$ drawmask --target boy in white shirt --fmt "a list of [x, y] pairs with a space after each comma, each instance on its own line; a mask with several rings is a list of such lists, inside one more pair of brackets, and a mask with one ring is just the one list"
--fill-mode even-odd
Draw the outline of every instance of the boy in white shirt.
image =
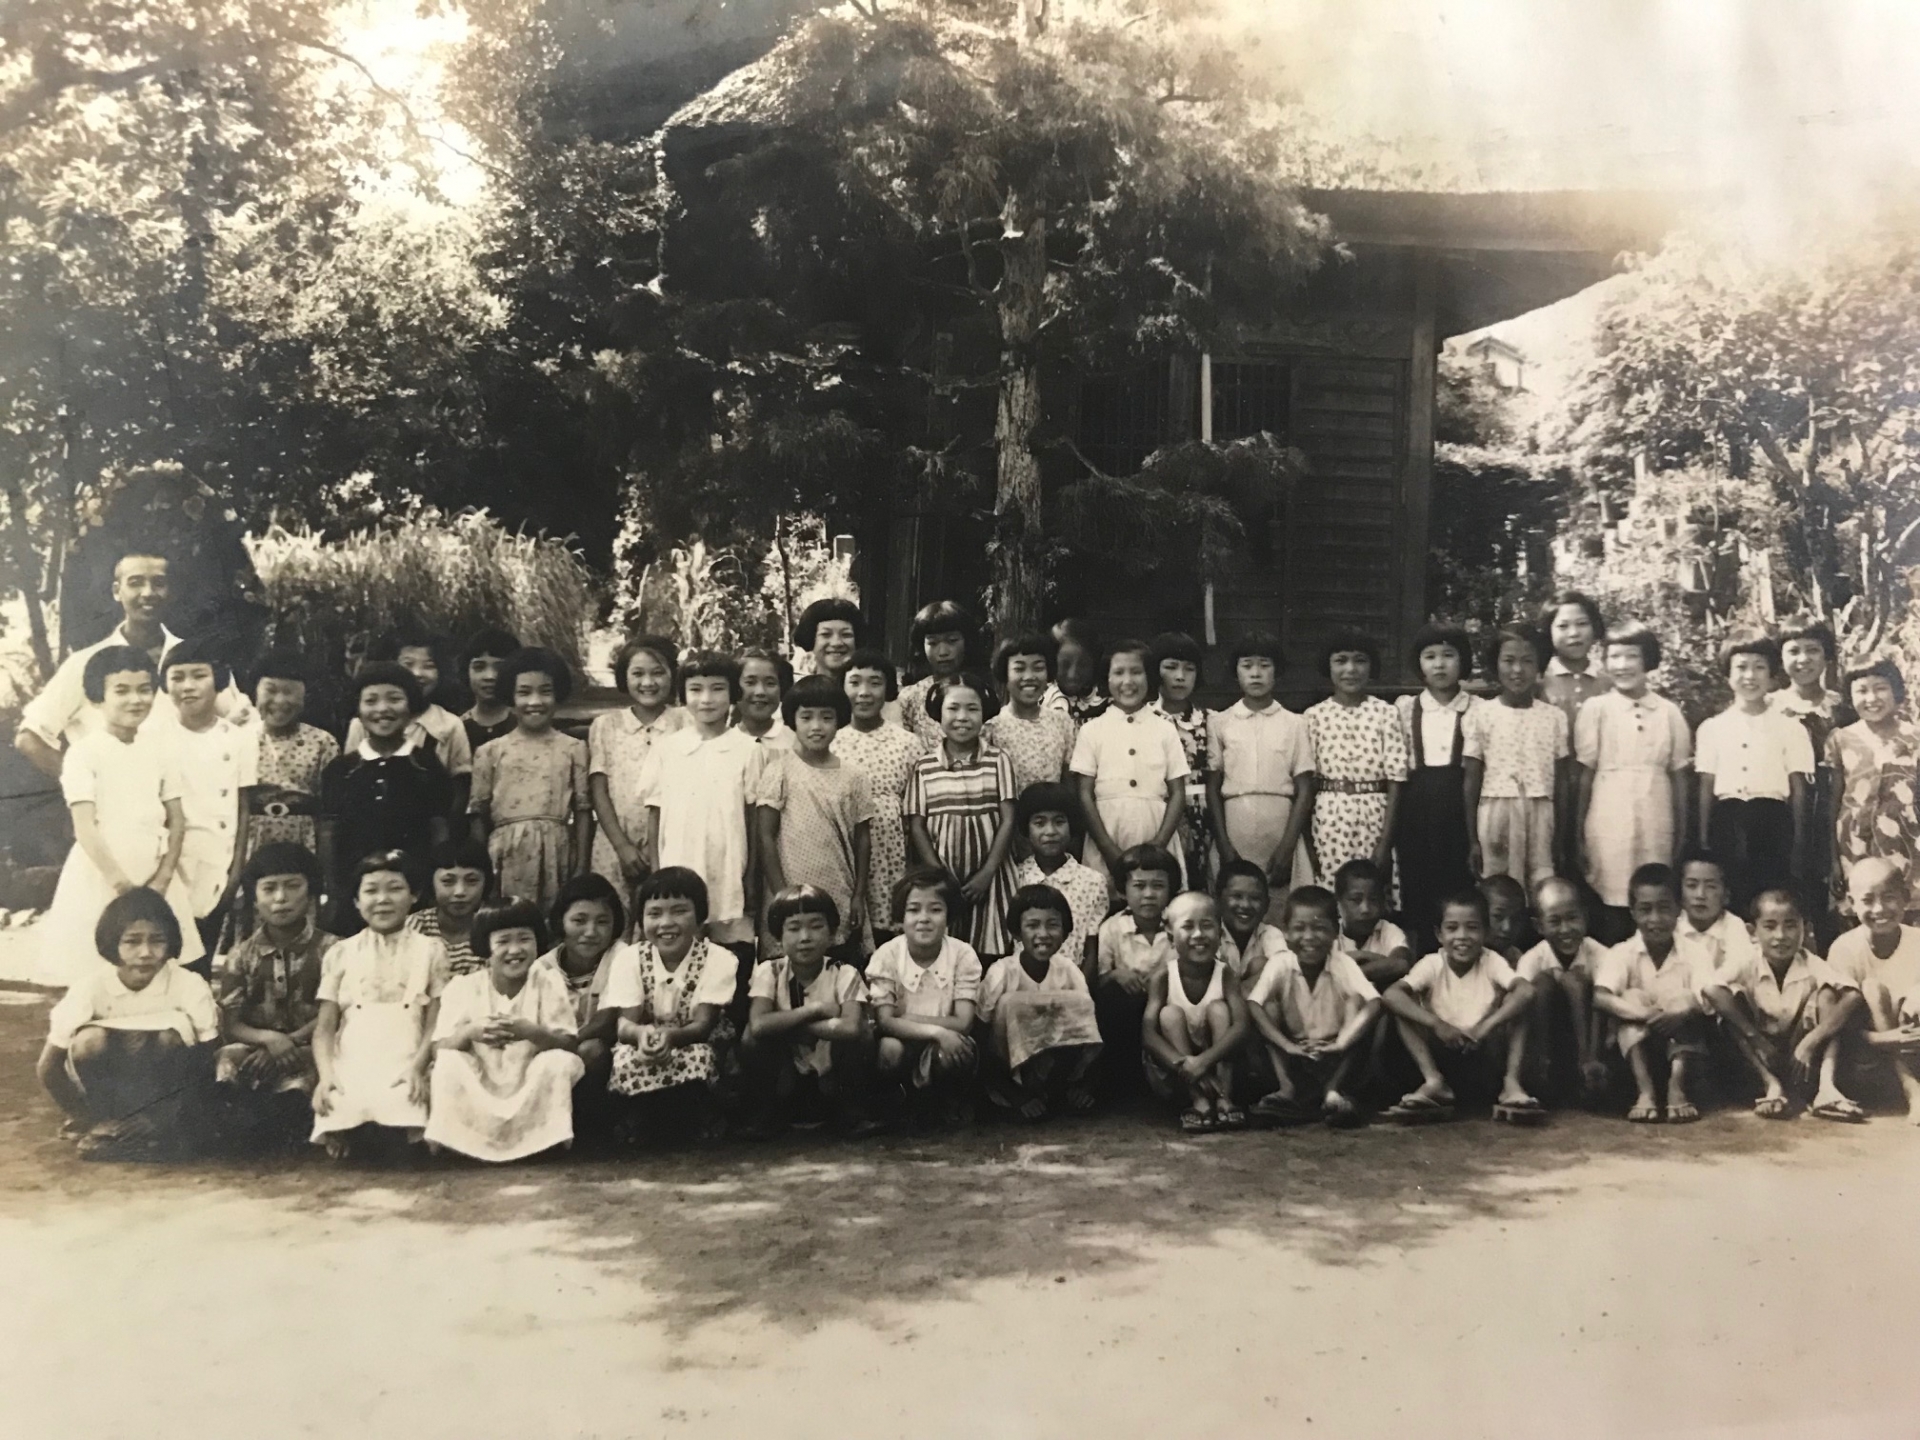
[[1252, 1046], [1265, 1058], [1275, 1089], [1251, 1109], [1256, 1122], [1283, 1126], [1320, 1118], [1337, 1127], [1359, 1123], [1360, 1111], [1347, 1092], [1367, 1047], [1364, 1042], [1380, 1011], [1380, 997], [1352, 956], [1333, 949], [1340, 916], [1332, 893], [1314, 885], [1292, 889], [1283, 907], [1287, 947], [1270, 957], [1254, 981], [1248, 999]]
[[1765, 1119], [1785, 1119], [1793, 1113], [1795, 1093], [1813, 1089], [1810, 1111], [1816, 1118], [1853, 1124], [1866, 1119], [1863, 1109], [1836, 1086], [1837, 1065], [1846, 1028], [1860, 1019], [1866, 1009], [1858, 986], [1805, 949], [1806, 925], [1797, 899], [1785, 889], [1764, 891], [1755, 901], [1755, 937], [1759, 954], [1751, 961], [1727, 965], [1715, 977], [1706, 994], [1764, 1089], [1754, 1111]]
[[[1220, 958], [1232, 970], [1246, 992], [1250, 992], [1271, 959], [1287, 952], [1288, 946], [1281, 929], [1267, 922], [1271, 899], [1270, 885], [1265, 871], [1251, 860], [1237, 859], [1222, 865], [1216, 884], [1216, 896], [1223, 928]], [[1334, 935], [1338, 935], [1338, 913], [1336, 908]]]
[[[258, 780], [258, 743], [255, 731], [238, 726], [216, 713], [216, 701], [232, 681], [227, 665], [204, 646], [184, 640], [166, 653], [160, 675], [173, 708], [176, 723], [164, 729], [182, 784], [181, 800], [186, 826], [179, 866], [207, 956], [215, 949], [231, 890], [244, 860], [249, 816], [246, 793]], [[207, 960], [194, 963], [204, 970]]]
[[[1638, 1123], [1690, 1123], [1700, 1117], [1688, 1091], [1693, 1067], [1704, 1064], [1708, 1054], [1706, 992], [1714, 977], [1705, 949], [1683, 947], [1675, 937], [1680, 918], [1678, 883], [1670, 867], [1656, 863], [1639, 866], [1630, 877], [1627, 896], [1636, 934], [1609, 950], [1594, 973], [1594, 1008], [1610, 1018], [1614, 1041], [1631, 1066], [1637, 1093], [1626, 1119]], [[1667, 1104], [1663, 1113], [1652, 1068], [1663, 1052], [1668, 1064]]]
[[1828, 953], [1828, 966], [1860, 988], [1868, 1011], [1868, 1058], [1894, 1075], [1906, 1097], [1909, 1121], [1920, 1125], [1920, 1027], [1911, 1014], [1910, 998], [1920, 992], [1920, 928], [1901, 923], [1909, 903], [1909, 883], [1897, 864], [1881, 856], [1857, 861], [1849, 875], [1849, 892], [1861, 924], [1837, 937]]
[[1590, 937], [1585, 906], [1577, 885], [1554, 876], [1539, 883], [1534, 892], [1534, 915], [1541, 940], [1521, 956], [1515, 968], [1518, 981], [1530, 988], [1528, 1053], [1540, 1073], [1552, 1078], [1552, 1059], [1567, 1052], [1564, 1042], [1570, 1035], [1577, 1066], [1579, 1090], [1590, 1100], [1604, 1090], [1608, 1078], [1605, 1064], [1599, 1060], [1599, 1016], [1592, 1003], [1594, 976], [1607, 950]]
[[1422, 1083], [1383, 1114], [1403, 1124], [1453, 1119], [1457, 1085], [1488, 1089], [1494, 1072], [1502, 1066], [1494, 1108], [1496, 1120], [1528, 1124], [1544, 1117], [1544, 1106], [1526, 1091], [1519, 1078], [1526, 1047], [1526, 1026], [1514, 1023], [1526, 1012], [1530, 990], [1518, 985], [1511, 965], [1486, 945], [1489, 924], [1486, 898], [1476, 889], [1451, 898], [1442, 907], [1439, 929], [1440, 951], [1424, 957], [1383, 994], [1383, 1004], [1395, 1017], [1398, 1032], [1421, 1075]]
[[1675, 942], [1686, 948], [1703, 973], [1712, 974], [1731, 964], [1743, 964], [1758, 954], [1746, 921], [1728, 908], [1729, 890], [1724, 862], [1717, 853], [1695, 844], [1684, 851], [1678, 869], [1681, 917], [1675, 928]]
[[1335, 872], [1333, 890], [1341, 915], [1340, 933], [1335, 943], [1337, 950], [1353, 956], [1376, 989], [1382, 991], [1407, 974], [1413, 963], [1411, 946], [1404, 930], [1384, 918], [1388, 897], [1387, 876], [1371, 859], [1362, 857], [1348, 861]]
[[1748, 636], [1731, 639], [1722, 649], [1721, 662], [1735, 698], [1730, 707], [1700, 724], [1695, 744], [1699, 841], [1721, 856], [1735, 913], [1749, 917], [1754, 898], [1763, 890], [1793, 887], [1804, 875], [1815, 759], [1805, 726], [1768, 703], [1774, 682], [1781, 671], [1780, 651], [1770, 638]]

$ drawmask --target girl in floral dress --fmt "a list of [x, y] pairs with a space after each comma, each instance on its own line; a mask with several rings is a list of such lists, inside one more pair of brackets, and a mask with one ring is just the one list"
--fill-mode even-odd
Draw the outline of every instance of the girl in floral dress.
[[916, 735], [901, 725], [888, 723], [884, 713], [897, 694], [897, 675], [891, 660], [879, 651], [857, 650], [841, 679], [851, 707], [852, 722], [835, 733], [831, 751], [865, 775], [874, 810], [869, 829], [870, 860], [866, 911], [876, 946], [896, 933], [891, 920], [891, 892], [906, 870], [907, 844], [901, 802], [910, 771], [926, 750]]
[[557, 709], [570, 695], [571, 678], [567, 664], [551, 651], [529, 647], [508, 659], [498, 684], [514, 708], [516, 731], [484, 746], [476, 759], [470, 809], [494, 859], [499, 895], [531, 899], [540, 907], [549, 906], [563, 883], [586, 866], [591, 833], [587, 745], [553, 728]]
[[341, 751], [333, 736], [302, 721], [306, 693], [305, 668], [299, 655], [277, 650], [266, 657], [259, 668], [255, 697], [259, 719], [257, 784], [249, 794], [250, 819], [246, 837], [246, 858], [270, 843], [294, 843], [318, 854], [316, 823], [322, 771]]
[[1016, 796], [1036, 783], [1058, 783], [1071, 757], [1075, 731], [1071, 718], [1062, 710], [1043, 708], [1044, 698], [1053, 676], [1053, 644], [1044, 635], [1028, 635], [1003, 642], [995, 651], [992, 669], [1007, 705], [987, 722], [983, 732], [988, 740], [1007, 755], [1014, 771]]
[[1406, 733], [1395, 708], [1367, 691], [1378, 668], [1378, 648], [1368, 636], [1336, 636], [1324, 649], [1322, 671], [1331, 679], [1334, 694], [1306, 711], [1315, 758], [1317, 781], [1311, 798], [1310, 845], [1317, 883], [1331, 889], [1334, 875], [1349, 859], [1366, 858], [1389, 874], [1400, 791], [1409, 776], [1410, 762]]
[[1202, 677], [1203, 651], [1190, 635], [1170, 631], [1154, 638], [1153, 661], [1160, 692], [1149, 708], [1167, 718], [1178, 730], [1188, 766], [1185, 793], [1185, 813], [1177, 839], [1185, 854], [1187, 885], [1212, 892], [1213, 884], [1213, 836], [1207, 796], [1207, 780], [1211, 734], [1208, 711], [1192, 698]]
[[1854, 723], [1834, 731], [1827, 740], [1826, 762], [1835, 777], [1834, 896], [1844, 915], [1854, 914], [1847, 884], [1852, 867], [1863, 858], [1881, 857], [1895, 864], [1911, 881], [1916, 853], [1920, 848], [1920, 826], [1916, 822], [1916, 767], [1920, 760], [1920, 733], [1898, 713], [1906, 698], [1905, 678], [1889, 659], [1847, 673], [1842, 689], [1860, 718]]

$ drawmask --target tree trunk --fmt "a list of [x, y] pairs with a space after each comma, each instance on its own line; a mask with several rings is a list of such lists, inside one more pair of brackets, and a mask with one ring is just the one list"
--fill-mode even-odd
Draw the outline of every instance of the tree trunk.
[[997, 456], [992, 622], [997, 636], [1008, 637], [1029, 631], [1037, 625], [1047, 584], [1040, 470], [1031, 442], [1040, 420], [1040, 389], [1037, 338], [1042, 319], [1046, 273], [1046, 221], [1033, 193], [1018, 186], [1009, 192], [1003, 214], [1002, 252], [1005, 269], [999, 287], [998, 310], [1001, 343], [995, 436]]

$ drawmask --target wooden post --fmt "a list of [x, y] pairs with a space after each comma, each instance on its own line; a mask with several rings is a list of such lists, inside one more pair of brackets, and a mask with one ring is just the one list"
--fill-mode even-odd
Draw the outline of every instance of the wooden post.
[[1409, 359], [1407, 447], [1402, 509], [1400, 633], [1390, 638], [1397, 668], [1404, 676], [1408, 670], [1405, 647], [1427, 618], [1426, 588], [1433, 458], [1437, 344], [1437, 260], [1430, 250], [1414, 253], [1415, 286], [1413, 328]]

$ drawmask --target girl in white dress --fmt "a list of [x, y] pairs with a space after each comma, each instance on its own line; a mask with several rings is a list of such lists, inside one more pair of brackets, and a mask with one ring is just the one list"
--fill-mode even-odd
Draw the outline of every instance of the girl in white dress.
[[446, 950], [439, 940], [405, 928], [416, 894], [405, 853], [390, 850], [365, 857], [354, 869], [355, 905], [367, 928], [333, 947], [325, 957], [317, 997], [320, 1009], [313, 1042], [318, 1081], [313, 1103], [315, 1120], [312, 1138], [335, 1160], [347, 1157], [352, 1133], [367, 1125], [401, 1129], [412, 1142], [425, 1137], [435, 1013], [450, 972]]
[[596, 824], [591, 868], [627, 895], [654, 861], [645, 851], [649, 835], [646, 802], [639, 781], [647, 758], [657, 740], [682, 728], [687, 722], [685, 712], [673, 704], [678, 650], [670, 639], [643, 634], [629, 639], [614, 657], [613, 672], [617, 686], [631, 699], [629, 706], [596, 716], [588, 732], [589, 784]]
[[94, 927], [114, 897], [138, 886], [163, 894], [182, 928], [181, 965], [190, 964], [204, 954], [185, 881], [177, 871], [185, 834], [181, 781], [163, 737], [143, 725], [152, 711], [157, 687], [157, 669], [146, 652], [131, 646], [108, 646], [89, 657], [83, 672], [84, 695], [99, 708], [103, 725], [73, 742], [66, 753], [60, 779], [64, 797], [72, 815], [75, 841], [63, 867], [43, 929], [42, 973], [46, 983], [68, 987], [102, 964], [94, 946]]
[[1123, 850], [1146, 843], [1168, 849], [1184, 815], [1188, 763], [1179, 732], [1171, 721], [1147, 707], [1157, 688], [1150, 647], [1143, 641], [1122, 640], [1108, 653], [1106, 689], [1111, 702], [1108, 709], [1080, 727], [1069, 767], [1076, 779], [1087, 830], [1085, 864], [1107, 873]]
[[547, 945], [546, 925], [532, 901], [513, 898], [484, 907], [473, 924], [474, 947], [489, 957], [487, 969], [459, 977], [446, 988], [433, 1034], [434, 1059], [426, 1143], [436, 1152], [443, 1147], [476, 1159], [497, 1162], [513, 1161], [573, 1142], [572, 1089], [585, 1070], [576, 1050], [576, 1020], [566, 982], [553, 964], [535, 964]]

